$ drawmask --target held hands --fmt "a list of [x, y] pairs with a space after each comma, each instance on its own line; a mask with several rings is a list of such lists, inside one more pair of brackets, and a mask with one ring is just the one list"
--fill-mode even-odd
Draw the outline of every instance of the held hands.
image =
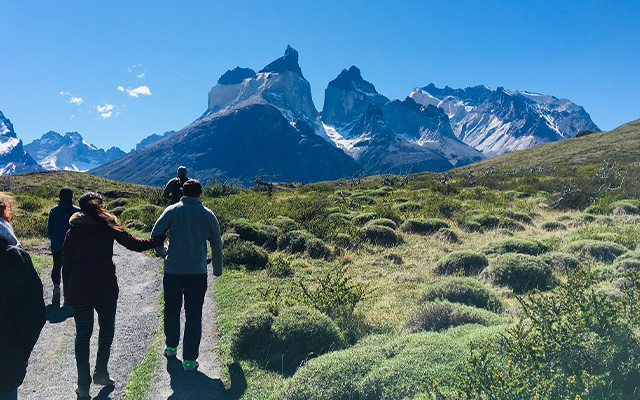
[[167, 249], [164, 245], [154, 249], [157, 256], [162, 258], [166, 258], [167, 254]]

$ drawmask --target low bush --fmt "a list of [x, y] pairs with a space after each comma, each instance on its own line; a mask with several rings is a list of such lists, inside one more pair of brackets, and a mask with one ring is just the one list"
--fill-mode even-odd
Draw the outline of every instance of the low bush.
[[275, 257], [271, 257], [268, 262], [266, 268], [268, 276], [275, 278], [283, 278], [293, 276], [295, 272], [294, 268], [289, 261], [282, 257], [277, 256]]
[[358, 196], [354, 196], [350, 199], [352, 204], [367, 205], [372, 205], [376, 204], [376, 200], [373, 197], [364, 195], [356, 195]]
[[222, 235], [221, 238], [224, 247], [225, 246], [226, 246], [233, 242], [240, 241], [240, 237], [237, 233], [233, 232], [227, 232]]
[[243, 240], [252, 242], [259, 246], [264, 246], [267, 248], [275, 249], [280, 231], [277, 227], [260, 223], [250, 222], [249, 220], [242, 218], [231, 220], [230, 225], [233, 229], [240, 237]]
[[123, 206], [119, 206], [121, 207], [116, 207], [109, 210], [112, 214], [118, 217], [122, 216], [120, 215], [127, 209]]
[[271, 327], [273, 323], [273, 315], [265, 305], [258, 305], [249, 309], [244, 315], [240, 316], [230, 335], [231, 341], [231, 352], [234, 357], [242, 359], [251, 359], [266, 362], [271, 350], [273, 343], [273, 336], [271, 331]]
[[467, 221], [462, 224], [462, 228], [466, 231], [472, 233], [477, 232], [481, 232], [483, 229], [482, 225], [476, 221]]
[[459, 303], [489, 310], [489, 311], [500, 312], [503, 307], [503, 303], [499, 296], [496, 295], [492, 289], [475, 278], [465, 277], [453, 277], [455, 278], [444, 279], [428, 285], [423, 292], [420, 300], [423, 302], [438, 300], [447, 300], [454, 303]]
[[316, 357], [329, 351], [342, 348], [344, 344], [336, 324], [326, 315], [312, 308], [300, 306], [294, 306], [280, 311], [273, 321], [272, 330], [275, 337], [277, 355], [285, 372], [293, 372], [305, 360]]
[[29, 238], [46, 238], [47, 236], [48, 217], [43, 215], [32, 214], [28, 216], [23, 215], [18, 218], [12, 219], [11, 224], [14, 230], [15, 235], [20, 239]]
[[549, 246], [536, 239], [517, 237], [500, 239], [487, 245], [484, 249], [485, 254], [491, 255], [495, 254], [518, 253], [532, 255], [538, 255], [546, 252], [550, 250]]
[[445, 221], [440, 219], [409, 219], [401, 225], [401, 230], [408, 233], [425, 234], [432, 234], [443, 228], [449, 228], [449, 224]]
[[442, 228], [432, 236], [436, 240], [447, 243], [457, 243], [459, 240], [458, 236], [454, 230], [447, 228]]
[[483, 215], [474, 218], [470, 221], [478, 223], [483, 229], [489, 230], [498, 228], [500, 224], [500, 218], [496, 216], [492, 215]]
[[517, 294], [521, 294], [536, 289], [544, 291], [550, 289], [554, 283], [554, 278], [552, 272], [551, 267], [539, 258], [525, 254], [503, 254], [492, 260], [491, 265], [487, 270], [487, 274], [494, 284], [511, 288]]
[[552, 231], [566, 230], [567, 229], [566, 225], [559, 221], [546, 221], [540, 225], [543, 230], [551, 232]]
[[486, 326], [499, 324], [503, 321], [499, 316], [487, 310], [461, 304], [445, 301], [426, 302], [413, 317], [409, 321], [405, 327], [411, 332], [430, 331], [441, 331], [456, 326], [468, 324], [477, 324]]
[[373, 244], [385, 246], [394, 246], [400, 244], [402, 240], [401, 236], [397, 234], [394, 230], [388, 227], [379, 225], [370, 225], [364, 227], [361, 232], [365, 240]]
[[397, 225], [393, 220], [386, 218], [377, 218], [367, 222], [367, 225], [379, 225], [388, 227], [392, 229], [397, 229]]
[[305, 252], [307, 245], [308, 240], [316, 238], [312, 234], [305, 230], [296, 230], [287, 232], [279, 236], [277, 240], [277, 246], [278, 250], [282, 251], [286, 251], [293, 254], [298, 253]]
[[332, 255], [332, 251], [330, 247], [322, 240], [317, 238], [313, 238], [306, 241], [306, 254], [310, 257], [316, 259], [329, 259]]
[[268, 254], [266, 251], [252, 243], [243, 241], [236, 241], [228, 244], [223, 250], [223, 255], [226, 265], [238, 267], [243, 266], [250, 271], [263, 269], [266, 267], [269, 260]]
[[356, 225], [361, 226], [372, 220], [376, 219], [377, 217], [375, 213], [361, 213], [363, 214], [358, 214], [352, 218], [352, 222]]
[[128, 206], [130, 202], [130, 200], [126, 198], [118, 198], [116, 199], [111, 201], [107, 203], [106, 204], [106, 208], [112, 212], [115, 208]]
[[520, 223], [515, 220], [514, 220], [510, 218], [504, 217], [500, 219], [499, 229], [500, 228], [515, 231], [524, 231], [526, 228]]
[[610, 264], [618, 257], [628, 251], [626, 247], [620, 244], [612, 242], [585, 239], [576, 241], [569, 244], [565, 247], [565, 251], [573, 253], [584, 259], [593, 259], [593, 260]]
[[136, 219], [131, 219], [133, 220], [128, 220], [124, 225], [125, 227], [129, 229], [141, 231], [145, 230], [146, 226], [145, 224], [140, 221]]
[[150, 231], [157, 220], [163, 211], [163, 208], [159, 206], [148, 204], [143, 204], [132, 208], [128, 208], [122, 212], [120, 216], [120, 220], [124, 222], [135, 219], [143, 223], [145, 231]]
[[334, 212], [336, 213], [332, 213], [327, 216], [327, 220], [340, 225], [347, 225], [351, 224], [350, 216], [348, 214], [339, 212]]
[[516, 221], [521, 222], [528, 224], [532, 224], [532, 218], [527, 214], [522, 212], [516, 211], [509, 209], [502, 211], [503, 216]]
[[45, 206], [44, 201], [40, 198], [32, 196], [26, 195], [22, 195], [15, 198], [18, 204], [18, 208], [27, 212], [32, 213], [41, 210]]
[[489, 262], [487, 258], [484, 254], [470, 250], [463, 250], [461, 251], [455, 251], [448, 254], [439, 260], [438, 261], [435, 267], [435, 272], [442, 275], [448, 275], [455, 274], [461, 271], [466, 275], [471, 275], [479, 273], [488, 266]]
[[282, 232], [288, 232], [293, 230], [298, 229], [298, 224], [292, 219], [288, 217], [284, 216], [277, 216], [266, 221], [266, 225], [274, 226], [278, 228]]
[[557, 271], [565, 272], [565, 273], [581, 265], [578, 259], [568, 254], [559, 252], [552, 252], [544, 254], [539, 258], [543, 261], [553, 269]]
[[398, 210], [398, 211], [407, 213], [408, 212], [414, 212], [420, 210], [423, 206], [419, 203], [411, 201], [407, 201], [405, 202], [399, 203], [394, 205], [393, 207]]
[[348, 234], [342, 233], [337, 233], [330, 238], [331, 243], [335, 246], [343, 248], [350, 248], [354, 245], [352, 237]]
[[612, 214], [621, 216], [632, 215], [636, 215], [640, 214], [640, 201], [636, 200], [626, 199], [628, 200], [623, 200], [616, 202], [612, 204]]

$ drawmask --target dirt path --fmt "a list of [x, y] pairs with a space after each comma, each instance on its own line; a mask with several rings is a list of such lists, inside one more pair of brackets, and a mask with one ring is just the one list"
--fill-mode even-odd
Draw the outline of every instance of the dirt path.
[[[116, 329], [109, 367], [112, 378], [116, 380], [116, 387], [112, 389], [92, 385], [91, 392], [94, 399], [118, 399], [122, 396], [127, 376], [146, 354], [158, 326], [158, 297], [161, 287], [161, 278], [158, 271], [159, 260], [142, 254], [129, 251], [117, 244], [114, 248], [114, 260], [117, 266], [120, 291], [116, 320]], [[74, 348], [75, 326], [69, 307], [60, 308], [51, 304], [52, 285], [49, 277], [50, 268], [42, 273], [48, 321], [43, 329], [30, 360], [26, 378], [19, 390], [19, 399], [44, 400], [67, 400], [76, 398], [75, 392], [77, 375], [75, 365]], [[96, 317], [94, 332], [91, 343], [91, 366], [95, 365], [98, 326]]]
[[[178, 357], [162, 358], [158, 368], [157, 373], [149, 393], [149, 398], [155, 400], [224, 400], [228, 398], [220, 377], [221, 368], [217, 356], [217, 330], [215, 305], [210, 289], [213, 278], [209, 277], [209, 283], [203, 309], [203, 328], [202, 341], [200, 346], [199, 365], [198, 371], [185, 373], [182, 367], [182, 343], [178, 349]], [[184, 309], [182, 315], [181, 333], [183, 333], [184, 323]]]

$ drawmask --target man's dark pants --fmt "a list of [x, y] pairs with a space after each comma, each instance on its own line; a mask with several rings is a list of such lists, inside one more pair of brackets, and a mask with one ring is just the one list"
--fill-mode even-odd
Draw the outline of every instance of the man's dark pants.
[[166, 346], [171, 347], [177, 347], [180, 340], [180, 314], [184, 297], [185, 319], [185, 326], [183, 344], [183, 360], [197, 360], [199, 353], [199, 347], [202, 334], [202, 309], [207, 286], [207, 274], [185, 275], [165, 274], [163, 280], [165, 306], [164, 311], [164, 328], [166, 339]]
[[51, 273], [51, 278], [54, 286], [59, 286], [61, 279], [61, 272], [63, 253], [62, 251], [52, 251], [53, 261], [53, 267]]
[[17, 388], [12, 391], [3, 395], [0, 395], [0, 400], [16, 400], [17, 398]]

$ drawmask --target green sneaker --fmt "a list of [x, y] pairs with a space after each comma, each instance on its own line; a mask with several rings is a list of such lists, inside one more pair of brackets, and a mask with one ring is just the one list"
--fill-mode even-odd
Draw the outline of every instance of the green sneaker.
[[166, 346], [164, 353], [165, 353], [165, 356], [170, 357], [175, 357], [177, 353], [177, 349], [176, 347], [172, 347]]
[[183, 363], [183, 367], [185, 372], [195, 371], [198, 367], [199, 365], [198, 361], [194, 360], [184, 360]]

